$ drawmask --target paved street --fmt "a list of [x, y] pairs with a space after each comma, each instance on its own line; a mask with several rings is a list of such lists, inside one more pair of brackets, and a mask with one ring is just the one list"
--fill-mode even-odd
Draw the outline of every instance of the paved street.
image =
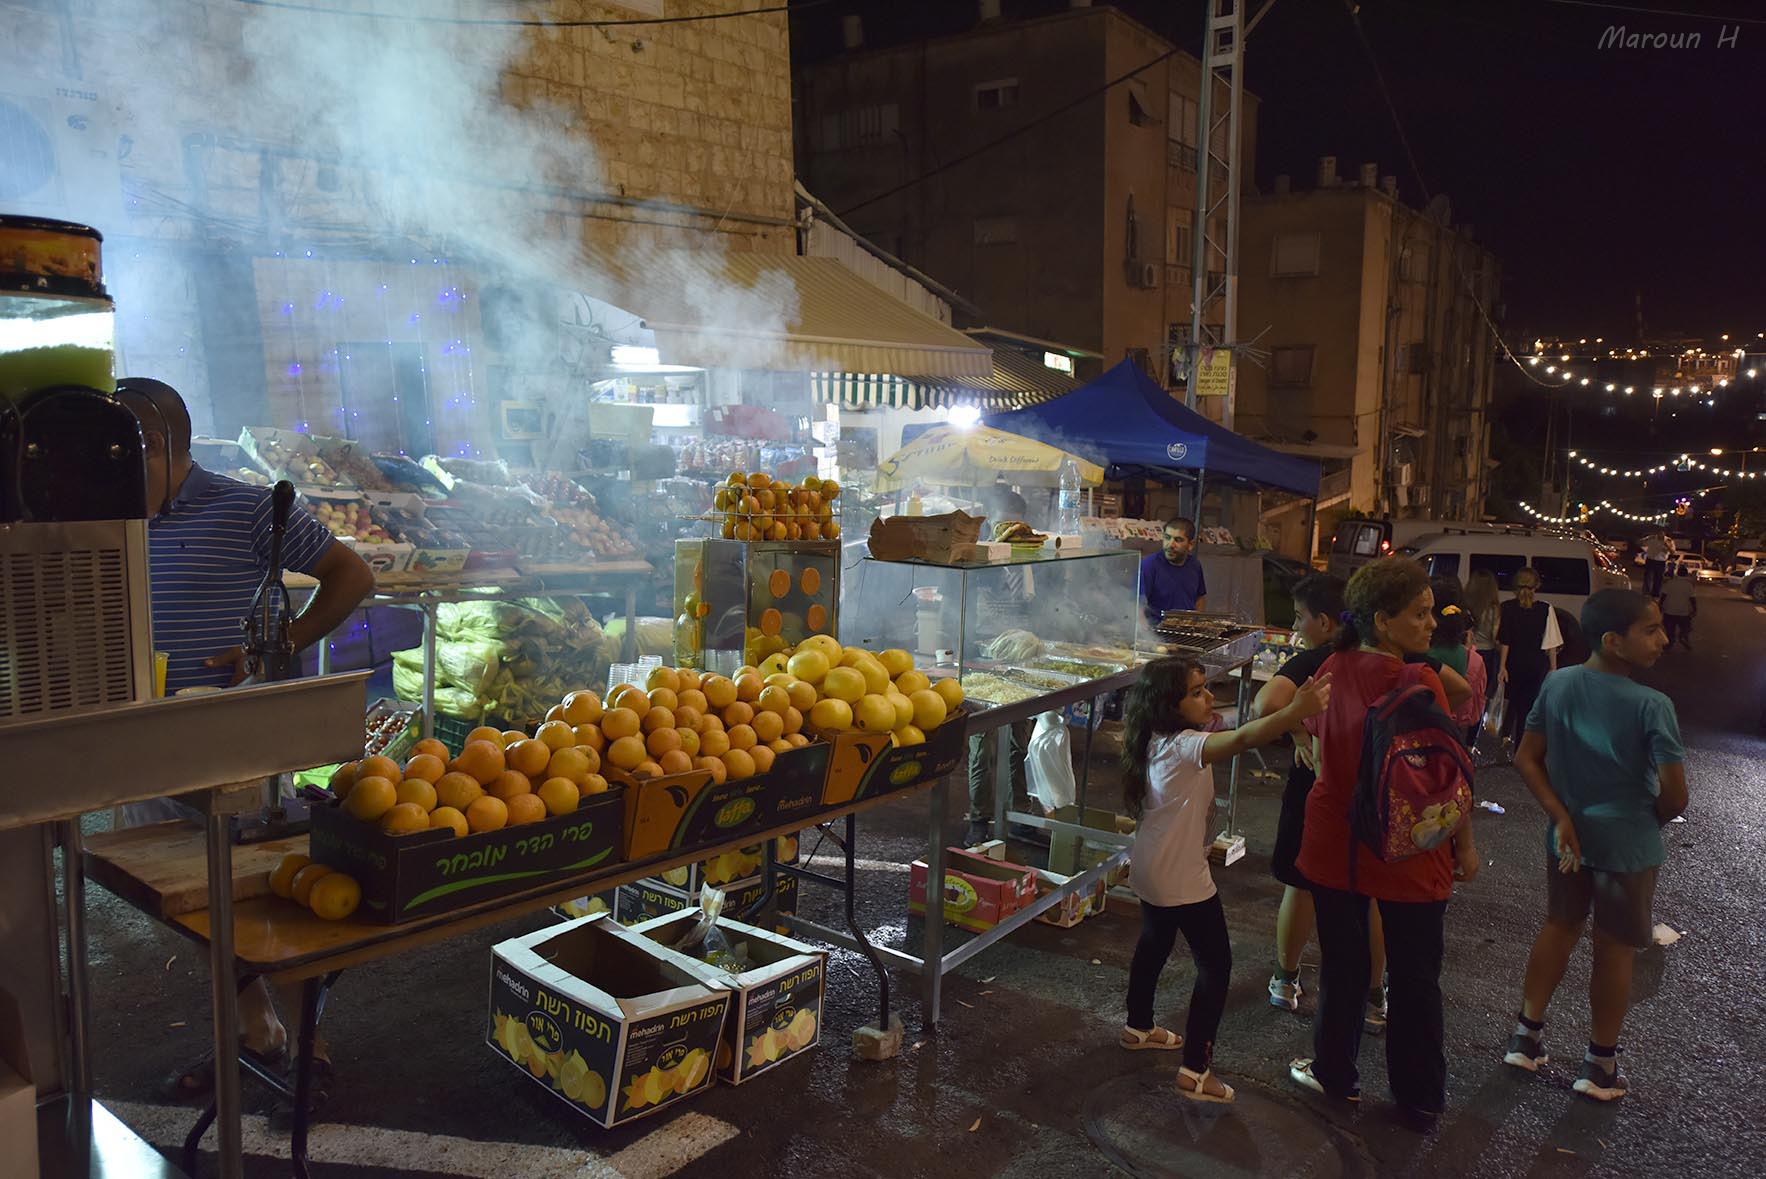
[[[945, 1021], [935, 1036], [918, 1035], [917, 983], [900, 977], [894, 994], [910, 1032], [904, 1057], [886, 1065], [852, 1062], [844, 1046], [852, 1027], [875, 1019], [875, 984], [861, 960], [834, 955], [823, 1045], [812, 1057], [740, 1088], [719, 1087], [681, 1109], [609, 1134], [577, 1120], [483, 1045], [490, 936], [465, 939], [343, 976], [326, 1021], [341, 1079], [312, 1147], [319, 1176], [827, 1176], [1372, 1175], [1758, 1175], [1766, 1164], [1759, 998], [1766, 990], [1766, 870], [1759, 851], [1766, 828], [1766, 742], [1757, 734], [1766, 664], [1766, 612], [1724, 589], [1704, 590], [1694, 653], [1671, 652], [1651, 678], [1675, 698], [1688, 739], [1689, 821], [1672, 826], [1656, 915], [1685, 937], [1644, 957], [1625, 1045], [1633, 1096], [1611, 1107], [1585, 1101], [1568, 1088], [1586, 1033], [1587, 952], [1577, 955], [1553, 1013], [1553, 1066], [1536, 1078], [1501, 1065], [1527, 948], [1542, 910], [1542, 821], [1512, 770], [1487, 772], [1479, 792], [1508, 810], [1476, 819], [1488, 867], [1448, 911], [1449, 1111], [1437, 1133], [1422, 1138], [1396, 1127], [1384, 1089], [1381, 1041], [1364, 1043], [1362, 1108], [1347, 1115], [1302, 1098], [1284, 1076], [1287, 1059], [1309, 1047], [1310, 1002], [1296, 1016], [1272, 1010], [1264, 1000], [1278, 887], [1265, 870], [1280, 780], [1248, 783], [1241, 815], [1252, 854], [1218, 876], [1231, 925], [1237, 968], [1216, 1064], [1241, 1093], [1236, 1107], [1196, 1109], [1172, 1095], [1176, 1061], [1124, 1054], [1113, 1045], [1138, 919], [1131, 903], [1069, 931], [1035, 924], [947, 979]], [[200, 1050], [208, 1032], [201, 952], [95, 890], [93, 966], [99, 1091], [142, 1132], [164, 1146], [179, 1140], [195, 1110], [166, 1102], [160, 1080]], [[923, 816], [906, 802], [870, 816], [861, 828], [865, 922], [883, 936], [918, 937], [905, 921], [906, 864], [923, 844]], [[259, 1111], [246, 1126], [252, 1176], [286, 1174], [286, 1147]], [[1159, 1006], [1178, 1027], [1191, 971], [1173, 964]], [[537, 919], [496, 931], [496, 939], [539, 925]], [[812, 892], [804, 908], [834, 916]]]

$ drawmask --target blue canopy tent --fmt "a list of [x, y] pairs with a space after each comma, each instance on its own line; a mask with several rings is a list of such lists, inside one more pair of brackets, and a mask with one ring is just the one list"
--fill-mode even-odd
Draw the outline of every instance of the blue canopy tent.
[[1092, 382], [1064, 395], [1025, 409], [983, 417], [986, 426], [1023, 435], [1091, 459], [1112, 469], [1112, 475], [1184, 472], [1195, 476], [1199, 492], [1204, 474], [1242, 480], [1312, 498], [1317, 496], [1321, 472], [1316, 462], [1269, 449], [1195, 413], [1167, 393], [1133, 363], [1125, 360]]

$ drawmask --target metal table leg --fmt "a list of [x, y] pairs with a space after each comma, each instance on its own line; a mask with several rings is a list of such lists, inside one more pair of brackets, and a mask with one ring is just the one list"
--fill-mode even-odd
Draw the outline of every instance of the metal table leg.
[[[1225, 834], [1229, 837], [1237, 837], [1236, 818], [1236, 806], [1243, 755], [1235, 755], [1232, 760], [1229, 780]], [[1254, 696], [1253, 688], [1254, 682], [1251, 677], [1252, 663], [1246, 662], [1240, 670], [1237, 704], [1239, 723], [1243, 724]]]
[[421, 606], [423, 625], [423, 661], [422, 718], [421, 733], [424, 738], [434, 737], [434, 721], [436, 670], [436, 652], [438, 621], [438, 606], [434, 601], [425, 600]]
[[[855, 906], [856, 884], [855, 852], [856, 844], [856, 814], [847, 814], [846, 819], [846, 835], [844, 853], [845, 918], [848, 930], [874, 968], [879, 984], [879, 1019], [876, 1026], [885, 1031], [889, 1029], [890, 1011], [889, 979], [886, 967], [857, 921]], [[930, 920], [931, 912], [929, 905], [928, 914]]]
[[1094, 735], [1097, 727], [1102, 697], [1094, 697], [1089, 704], [1080, 779], [1078, 785], [1077, 800], [1082, 826], [1087, 803], [1090, 767]]
[[1010, 760], [1011, 744], [1011, 725], [1001, 725], [983, 740], [993, 740], [995, 746], [994, 753], [993, 781], [994, 799], [992, 835], [997, 839], [1005, 839], [1007, 834], [1007, 815], [1010, 808], [1012, 779]]
[[69, 1020], [71, 1057], [69, 1077], [72, 1093], [83, 1096], [91, 1094], [89, 1047], [89, 1014], [83, 859], [80, 820], [76, 818], [62, 824], [63, 873], [65, 894], [64, 930], [67, 943]]
[[311, 1071], [316, 1040], [316, 1032], [329, 991], [341, 972], [336, 970], [327, 975], [306, 980], [303, 985], [301, 1021], [295, 1069], [291, 1137], [291, 1160], [295, 1175], [301, 1179], [309, 1179], [307, 1152], [310, 1116], [308, 1106], [311, 1089]]
[[638, 649], [637, 644], [636, 604], [637, 590], [635, 582], [628, 582], [624, 597], [626, 630], [622, 647], [622, 661], [628, 664], [636, 662]]
[[944, 825], [950, 778], [947, 774], [936, 782], [929, 792], [930, 820], [930, 845], [927, 852], [927, 900], [922, 949], [922, 1026], [927, 1033], [934, 1032], [939, 1021], [943, 970], [943, 885], [945, 870]]
[[232, 852], [230, 818], [218, 805], [207, 816], [207, 859], [210, 917], [211, 996], [215, 1045], [214, 1070], [218, 1128], [219, 1168], [222, 1179], [242, 1179], [241, 1091], [238, 1052], [237, 989], [235, 979]]

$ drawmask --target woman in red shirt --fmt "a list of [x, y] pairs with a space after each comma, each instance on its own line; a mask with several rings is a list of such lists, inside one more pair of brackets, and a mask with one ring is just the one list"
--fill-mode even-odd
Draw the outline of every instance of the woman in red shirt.
[[[1388, 1020], [1387, 1055], [1389, 1084], [1404, 1121], [1420, 1130], [1432, 1126], [1444, 1106], [1446, 1073], [1440, 976], [1444, 956], [1443, 921], [1454, 878], [1471, 880], [1479, 867], [1469, 820], [1448, 845], [1395, 862], [1382, 861], [1351, 835], [1350, 814], [1361, 762], [1365, 719], [1370, 706], [1400, 683], [1405, 656], [1425, 653], [1436, 625], [1428, 575], [1417, 562], [1396, 558], [1366, 564], [1353, 575], [1344, 593], [1347, 609], [1337, 651], [1319, 671], [1332, 676], [1333, 692], [1326, 712], [1305, 722], [1316, 741], [1317, 781], [1309, 796], [1297, 868], [1312, 883], [1321, 955], [1321, 996], [1314, 1028], [1314, 1056], [1293, 1061], [1292, 1079], [1313, 1091], [1348, 1100], [1359, 1100], [1357, 1059], [1371, 972], [1368, 940], [1369, 898], [1379, 900], [1387, 953]], [[1443, 713], [1450, 708], [1438, 675], [1424, 666], [1410, 671], [1432, 690]]]

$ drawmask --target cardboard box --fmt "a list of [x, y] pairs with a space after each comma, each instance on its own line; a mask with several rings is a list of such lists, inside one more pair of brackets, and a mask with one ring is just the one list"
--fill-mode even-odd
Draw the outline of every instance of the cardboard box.
[[[1064, 876], [1078, 875], [1102, 862], [1119, 850], [1115, 843], [1085, 842], [1082, 849], [1080, 838], [1069, 833], [1052, 831], [1049, 858], [1049, 870]], [[1133, 820], [1104, 809], [1087, 808], [1082, 819], [1076, 804], [1058, 809], [1047, 817], [1057, 821], [1118, 834], [1131, 834], [1136, 827]], [[1107, 883], [1113, 885], [1127, 878], [1127, 868], [1126, 864], [1111, 876]]]
[[410, 566], [414, 552], [413, 546], [403, 542], [381, 543], [365, 543], [343, 538], [343, 542], [363, 560], [376, 575], [406, 571]]
[[709, 1086], [731, 996], [729, 990], [711, 986], [663, 956], [655, 942], [629, 933], [604, 916], [597, 915], [500, 943], [493, 950], [486, 1041], [502, 1056], [578, 1112], [606, 1128], [655, 1112]]
[[521, 825], [457, 837], [445, 828], [394, 836], [344, 813], [340, 807], [315, 807], [311, 815], [311, 854], [315, 861], [352, 876], [362, 886], [361, 919], [381, 923], [396, 923], [522, 892], [622, 862], [622, 817], [626, 805], [621, 790], [613, 789], [586, 797], [575, 812]]
[[868, 537], [868, 550], [875, 559], [892, 561], [914, 559], [943, 563], [950, 561], [956, 547], [977, 543], [983, 518], [958, 511], [934, 516], [880, 516], [873, 520]]
[[610, 781], [617, 778], [626, 786], [625, 845], [628, 860], [639, 861], [700, 846], [712, 845], [799, 819], [807, 821], [821, 805], [831, 752], [827, 744], [816, 743], [778, 755], [770, 772], [742, 780], [714, 783], [706, 771], [696, 771], [639, 781], [612, 768], [607, 771]]
[[[1032, 902], [1037, 896], [1036, 872], [1032, 869], [993, 860], [955, 847], [947, 849], [944, 882], [942, 890], [944, 919], [950, 923], [977, 933], [990, 928]], [[911, 865], [909, 904], [910, 913], [924, 915], [927, 910], [926, 890], [929, 868], [925, 862], [917, 860]]]
[[[752, 967], [735, 974], [689, 954], [663, 947], [664, 956], [708, 985], [730, 990], [733, 1007], [726, 1019], [715, 1067], [719, 1079], [736, 1086], [819, 1044], [824, 995], [826, 954], [812, 946], [734, 920], [720, 919], [716, 926], [734, 943], [745, 943]], [[695, 920], [698, 914], [684, 913], [654, 918], [634, 927], [630, 932], [666, 942]]]
[[551, 911], [560, 918], [566, 920], [575, 920], [582, 917], [609, 914], [613, 912], [617, 897], [617, 889], [609, 889], [603, 892], [571, 900], [552, 906]]
[[829, 744], [831, 752], [821, 804], [829, 808], [907, 788], [952, 772], [967, 756], [965, 709], [960, 708], [919, 745], [894, 747], [889, 734], [852, 732], [828, 733], [817, 731], [817, 740]]
[[[627, 925], [698, 908], [701, 899], [698, 890], [691, 893], [654, 878], [648, 878], [618, 888], [613, 910], [615, 921]], [[725, 909], [734, 916], [745, 915], [764, 893], [764, 880], [756, 876], [727, 887]], [[774, 907], [779, 914], [796, 913], [798, 879], [794, 876], [779, 874], [775, 884]]]
[[[1089, 891], [1070, 894], [1053, 907], [1037, 915], [1033, 920], [1069, 929], [1084, 919], [1105, 913], [1109, 884], [1100, 878]], [[981, 855], [993, 861], [1029, 868], [1036, 873], [1039, 898], [1067, 884], [1073, 878], [1029, 865], [1021, 865], [1010, 858], [1006, 841], [991, 840], [969, 849], [971, 853]]]
[[973, 544], [961, 544], [953, 547], [951, 557], [952, 563], [980, 563], [1006, 561], [1011, 555], [1011, 546], [1003, 542], [985, 542]]

